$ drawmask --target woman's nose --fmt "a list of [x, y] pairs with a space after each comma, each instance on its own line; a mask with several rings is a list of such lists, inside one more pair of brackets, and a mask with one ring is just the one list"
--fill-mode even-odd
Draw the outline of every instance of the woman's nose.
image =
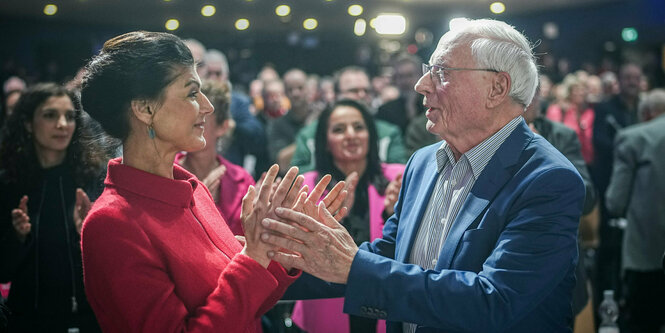
[[66, 127], [67, 123], [67, 119], [65, 115], [62, 115], [58, 117], [57, 125], [56, 123], [57, 128], [62, 128]]

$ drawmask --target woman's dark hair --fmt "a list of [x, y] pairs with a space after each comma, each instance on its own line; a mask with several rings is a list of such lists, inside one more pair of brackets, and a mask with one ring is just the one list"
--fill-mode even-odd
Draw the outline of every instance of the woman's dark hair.
[[131, 101], [138, 99], [157, 101], [161, 100], [165, 88], [181, 73], [184, 68], [193, 66], [194, 62], [191, 52], [181, 39], [174, 35], [166, 33], [141, 31], [135, 31], [115, 37], [105, 42], [101, 51], [86, 65], [86, 74], [83, 79], [81, 95], [83, 107], [102, 127], [110, 136], [124, 141], [129, 134], [130, 128], [128, 115]]
[[365, 105], [352, 99], [343, 99], [336, 102], [331, 106], [323, 111], [319, 116], [315, 136], [315, 167], [318, 172], [320, 177], [326, 174], [334, 175], [337, 170], [334, 164], [333, 157], [327, 146], [327, 133], [329, 124], [329, 120], [333, 112], [339, 107], [350, 107], [358, 110], [361, 114], [367, 128], [369, 134], [368, 145], [367, 166], [363, 177], [375, 186], [379, 193], [383, 193], [388, 183], [388, 181], [383, 174], [380, 160], [378, 152], [378, 136], [375, 121]]
[[39, 181], [38, 173], [41, 168], [36, 153], [32, 135], [27, 130], [25, 124], [33, 122], [35, 111], [40, 107], [51, 97], [68, 96], [74, 105], [75, 113], [75, 128], [64, 161], [73, 171], [75, 182], [77, 186], [83, 187], [98, 176], [107, 161], [104, 151], [92, 140], [88, 123], [84, 121], [78, 96], [74, 92], [54, 83], [41, 83], [30, 87], [22, 93], [12, 113], [7, 120], [0, 134], [0, 168], [6, 172], [7, 179], [30, 186]]

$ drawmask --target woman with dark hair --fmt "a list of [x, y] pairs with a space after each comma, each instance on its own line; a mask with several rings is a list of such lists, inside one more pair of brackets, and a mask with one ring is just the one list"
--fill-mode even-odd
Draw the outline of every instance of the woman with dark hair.
[[215, 115], [206, 118], [204, 129], [204, 136], [207, 143], [204, 149], [194, 152], [184, 153], [176, 155], [176, 162], [199, 178], [210, 192], [217, 208], [234, 235], [243, 235], [242, 226], [240, 217], [242, 198], [250, 186], [255, 184], [254, 180], [251, 175], [240, 166], [234, 164], [222, 157], [217, 146], [225, 144], [222, 140], [234, 127], [229, 108], [231, 100], [230, 83], [211, 80], [205, 80], [200, 90], [206, 95], [215, 108]]
[[82, 248], [86, 292], [104, 332], [181, 332], [185, 331], [260, 332], [260, 317], [277, 302], [286, 289], [299, 274], [270, 260], [267, 256], [270, 246], [260, 241], [260, 221], [278, 207], [290, 207], [305, 194], [296, 168], [292, 168], [271, 194], [271, 188], [278, 171], [276, 164], [270, 169], [258, 190], [251, 186], [242, 201], [241, 218], [246, 239], [244, 245], [238, 242], [220, 215], [209, 191], [197, 178], [173, 162], [177, 152], [202, 150], [205, 146], [204, 125], [214, 106], [200, 90], [201, 84], [190, 50], [179, 38], [171, 34], [139, 31], [118, 36], [107, 41], [100, 52], [88, 65], [81, 92], [83, 106], [108, 134], [123, 141], [123, 157], [109, 161], [104, 191], [87, 216], [83, 227]]
[[100, 193], [103, 168], [107, 160], [94, 141], [84, 142], [82, 138], [89, 137], [77, 97], [63, 87], [52, 83], [36, 84], [24, 92], [2, 131], [0, 150], [0, 282], [12, 281], [7, 305], [11, 311], [9, 331], [65, 331], [69, 328], [78, 328], [82, 332], [99, 330], [84, 293], [79, 241], [82, 218], [91, 204], [86, 194], [93, 196]]
[[[339, 222], [345, 226], [357, 244], [381, 237], [383, 225], [388, 216], [392, 215], [401, 182], [401, 175], [404, 169], [403, 164], [382, 164], [379, 159], [377, 133], [373, 118], [363, 104], [353, 100], [347, 99], [338, 101], [320, 114], [315, 136], [315, 170], [304, 174], [305, 180], [304, 184], [310, 186], [327, 174], [332, 176], [331, 185], [343, 180], [357, 179], [355, 189], [347, 198], [346, 207], [350, 210], [348, 216]], [[331, 299], [299, 301], [295, 305], [292, 318], [299, 327], [310, 333], [327, 332], [362, 332], [385, 331], [385, 325], [382, 321], [378, 326], [376, 320], [352, 316], [343, 314], [343, 298]]]

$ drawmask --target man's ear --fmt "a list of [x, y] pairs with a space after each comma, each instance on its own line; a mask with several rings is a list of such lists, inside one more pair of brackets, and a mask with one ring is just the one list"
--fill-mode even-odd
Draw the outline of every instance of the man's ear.
[[491, 81], [491, 86], [488, 93], [486, 104], [487, 108], [493, 108], [503, 103], [509, 96], [511, 85], [511, 80], [510, 75], [506, 72], [500, 72], [495, 74]]
[[139, 120], [147, 125], [151, 125], [154, 114], [154, 112], [147, 100], [132, 100], [130, 104], [133, 115]]

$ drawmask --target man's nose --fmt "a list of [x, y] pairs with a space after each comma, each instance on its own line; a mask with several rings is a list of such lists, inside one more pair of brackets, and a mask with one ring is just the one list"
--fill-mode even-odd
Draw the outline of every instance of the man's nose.
[[414, 90], [419, 93], [423, 95], [431, 91], [431, 80], [427, 74], [423, 74], [416, 83], [414, 87]]

